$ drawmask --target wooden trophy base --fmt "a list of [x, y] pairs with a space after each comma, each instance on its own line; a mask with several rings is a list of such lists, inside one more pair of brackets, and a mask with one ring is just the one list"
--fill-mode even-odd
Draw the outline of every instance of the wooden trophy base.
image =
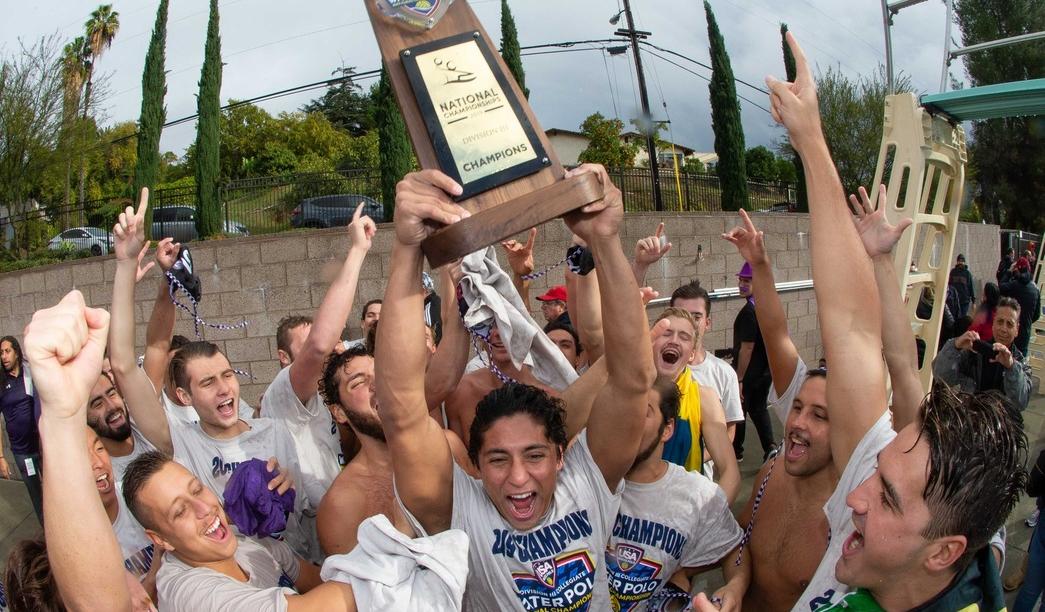
[[463, 256], [505, 239], [602, 198], [603, 190], [595, 174], [587, 173], [558, 181], [548, 186], [532, 191], [509, 202], [481, 210], [467, 218], [437, 231], [422, 242], [422, 249], [432, 268], [441, 266]]

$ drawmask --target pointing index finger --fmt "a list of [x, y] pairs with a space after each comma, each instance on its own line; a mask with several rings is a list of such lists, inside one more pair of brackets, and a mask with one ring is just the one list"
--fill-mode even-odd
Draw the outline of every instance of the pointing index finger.
[[803, 80], [812, 81], [812, 76], [809, 67], [807, 59], [800, 45], [799, 45], [792, 32], [788, 31], [786, 35], [787, 41], [794, 57], [796, 70], [796, 81]]
[[361, 216], [364, 203], [360, 202], [354, 212], [353, 217], [353, 223], [359, 220]]
[[745, 225], [745, 229], [751, 234], [755, 234], [757, 230], [756, 229], [749, 215], [745, 210], [741, 209], [739, 212], [743, 220]]
[[140, 200], [138, 208], [136, 215], [138, 217], [144, 217], [144, 213], [148, 206], [149, 192], [147, 187], [143, 187], [141, 191]]

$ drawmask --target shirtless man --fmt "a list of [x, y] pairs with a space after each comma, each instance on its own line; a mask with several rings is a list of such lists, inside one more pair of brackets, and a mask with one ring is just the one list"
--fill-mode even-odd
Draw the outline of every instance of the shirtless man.
[[[336, 478], [319, 505], [317, 517], [317, 527], [320, 545], [326, 555], [346, 553], [356, 547], [358, 526], [368, 517], [384, 513], [401, 532], [411, 533], [412, 529], [402, 516], [394, 499], [391, 461], [377, 409], [375, 386], [374, 359], [361, 347], [353, 347], [331, 357], [326, 363], [321, 381], [320, 392], [335, 420], [349, 426], [360, 442], [362, 448]], [[458, 464], [470, 471], [470, 464], [464, 446], [453, 432], [445, 431], [446, 437]]]

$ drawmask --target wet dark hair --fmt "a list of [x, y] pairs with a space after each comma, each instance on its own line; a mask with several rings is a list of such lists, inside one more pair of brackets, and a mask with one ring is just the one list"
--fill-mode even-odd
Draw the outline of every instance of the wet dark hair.
[[662, 416], [661, 434], [669, 422], [677, 418], [679, 414], [681, 395], [677, 385], [670, 377], [657, 375], [652, 388], [657, 392], [660, 398], [659, 406]]
[[11, 612], [64, 612], [66, 608], [51, 570], [44, 536], [42, 534], [33, 538], [20, 541], [14, 545], [8, 556], [3, 579], [7, 597], [7, 609]]
[[921, 535], [928, 539], [961, 534], [967, 538], [967, 549], [954, 565], [955, 572], [961, 572], [1002, 526], [1018, 501], [1027, 481], [1027, 474], [1024, 468], [1028, 444], [1019, 410], [1003, 395], [996, 391], [971, 394], [962, 392], [943, 383], [937, 383], [922, 404], [919, 415], [920, 429], [919, 440], [924, 438], [929, 448], [929, 467], [923, 496], [932, 517]]
[[695, 279], [690, 282], [681, 286], [674, 290], [670, 298], [669, 305], [674, 307], [676, 300], [683, 299], [691, 299], [700, 298], [704, 300], [705, 306], [705, 316], [711, 316], [711, 299], [707, 290], [701, 286], [699, 279]]
[[154, 450], [143, 453], [130, 462], [124, 471], [122, 483], [122, 491], [125, 503], [128, 509], [137, 521], [145, 528], [154, 529], [154, 523], [148, 513], [140, 503], [140, 497], [141, 491], [151, 478], [169, 463], [173, 462], [172, 458], [163, 452]]
[[508, 383], [486, 395], [477, 405], [475, 418], [471, 424], [468, 448], [469, 457], [475, 465], [479, 465], [479, 455], [483, 445], [486, 431], [498, 420], [518, 414], [525, 414], [544, 427], [545, 435], [558, 449], [560, 456], [566, 446], [567, 440], [565, 425], [566, 414], [561, 400], [534, 386], [517, 383]]
[[169, 346], [169, 350], [177, 351], [187, 344], [191, 342], [191, 340], [185, 336], [180, 334], [176, 334], [172, 336]]
[[366, 348], [357, 345], [347, 349], [340, 353], [332, 353], [327, 359], [324, 365], [323, 372], [318, 384], [318, 390], [326, 406], [340, 406], [339, 383], [339, 374], [347, 363], [353, 358], [365, 356], [369, 356], [370, 352]]
[[383, 300], [381, 299], [372, 299], [365, 303], [362, 309], [360, 317], [361, 321], [365, 320], [368, 311], [370, 306], [376, 304], [382, 304]]
[[18, 362], [23, 361], [23, 354], [22, 349], [18, 340], [14, 336], [9, 335], [0, 337], [0, 344], [6, 341], [10, 343], [17, 357]]
[[310, 325], [313, 321], [311, 317], [299, 315], [290, 315], [282, 318], [278, 323], [276, 335], [277, 349], [285, 352], [292, 359], [294, 358], [290, 346], [290, 332], [294, 329], [303, 325]]
[[808, 370], [806, 374], [806, 379], [815, 378], [827, 378], [827, 367], [818, 367], [813, 369]]
[[206, 341], [194, 341], [183, 345], [172, 357], [168, 366], [168, 379], [174, 383], [175, 387], [189, 390], [189, 382], [187, 370], [188, 363], [194, 359], [211, 357], [222, 352], [216, 344]]
[[546, 324], [543, 330], [546, 335], [553, 331], [558, 330], [566, 331], [572, 338], [575, 344], [575, 349], [577, 354], [582, 353], [582, 346], [577, 332], [571, 324], [556, 320]]

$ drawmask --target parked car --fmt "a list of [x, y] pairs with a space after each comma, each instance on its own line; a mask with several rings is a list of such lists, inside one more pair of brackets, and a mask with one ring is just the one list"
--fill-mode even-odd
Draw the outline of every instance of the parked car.
[[113, 250], [113, 239], [111, 234], [104, 229], [93, 227], [79, 227], [66, 230], [50, 240], [47, 249], [56, 251], [71, 249], [75, 251], [87, 251], [96, 256], [105, 254]]
[[762, 212], [779, 213], [792, 213], [797, 211], [797, 207], [795, 203], [785, 202], [779, 202], [762, 211]]
[[364, 206], [363, 213], [371, 218], [376, 224], [384, 221], [384, 210], [381, 203], [370, 197], [357, 194], [336, 194], [306, 198], [292, 211], [291, 224], [293, 228], [326, 228], [346, 225], [350, 222], [355, 210], [361, 202]]
[[[177, 205], [157, 208], [153, 210], [153, 219], [151, 227], [151, 234], [153, 239], [170, 237], [179, 242], [189, 242], [198, 238], [196, 226], [196, 211], [192, 206]], [[243, 224], [234, 220], [224, 221], [224, 232], [228, 234], [250, 236], [248, 228]]]

